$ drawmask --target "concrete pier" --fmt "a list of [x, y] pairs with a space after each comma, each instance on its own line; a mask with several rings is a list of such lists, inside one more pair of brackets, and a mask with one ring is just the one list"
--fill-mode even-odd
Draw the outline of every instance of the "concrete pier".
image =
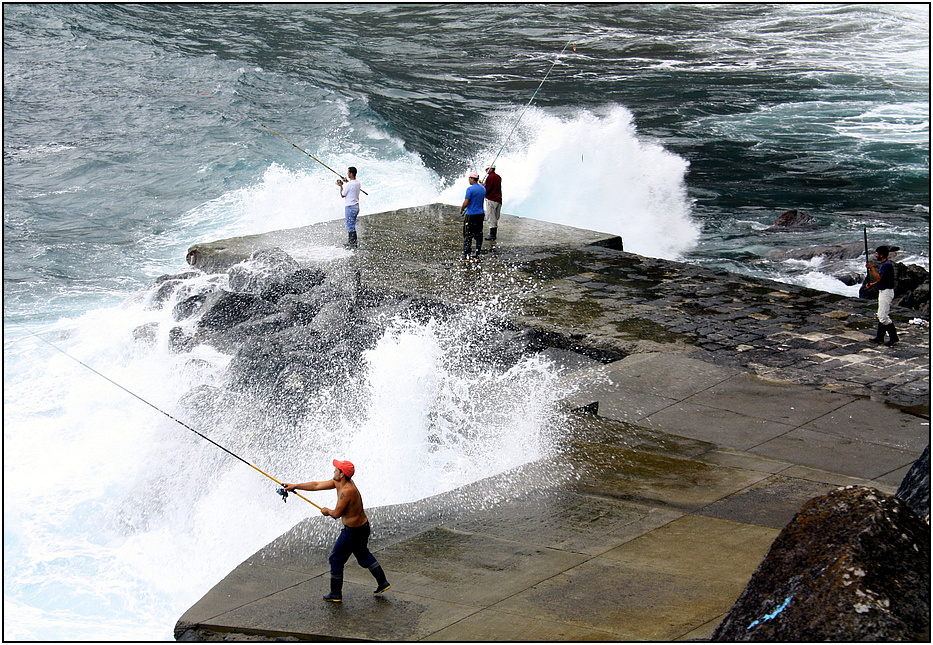
[[[619, 237], [504, 215], [495, 247], [475, 262], [460, 264], [461, 229], [455, 206], [433, 205], [360, 218], [360, 248], [351, 258], [366, 285], [405, 291], [459, 306], [497, 300], [502, 315], [549, 340], [547, 353], [562, 365], [572, 426], [559, 453], [513, 472], [410, 505], [371, 509], [372, 545], [394, 588], [375, 598], [370, 573], [348, 562], [342, 605], [321, 602], [329, 578], [327, 558], [336, 527], [331, 519], [312, 516], [241, 564], [180, 618], [175, 630], [178, 640], [351, 640], [440, 641], [707, 639], [736, 599], [778, 533], [804, 501], [841, 485], [860, 484], [892, 493], [929, 440], [929, 328], [907, 325], [913, 311], [892, 311], [902, 340], [892, 349], [866, 342], [875, 324], [873, 303], [779, 283], [625, 253]], [[261, 248], [278, 246], [301, 261], [313, 246], [341, 244], [345, 238], [340, 221], [191, 247], [189, 262], [206, 270], [222, 270]]]

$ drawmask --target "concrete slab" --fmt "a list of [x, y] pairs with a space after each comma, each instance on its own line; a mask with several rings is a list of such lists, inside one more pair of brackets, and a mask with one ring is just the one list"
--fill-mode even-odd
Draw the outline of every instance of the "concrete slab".
[[863, 399], [857, 399], [804, 425], [803, 429], [809, 429], [850, 439], [917, 453], [921, 452], [930, 441], [930, 423], [928, 419], [922, 419], [874, 401]]
[[756, 483], [745, 489], [711, 504], [698, 511], [701, 515], [726, 519], [747, 524], [781, 529], [790, 521], [806, 501], [835, 489], [835, 485], [775, 475]]
[[573, 552], [596, 555], [640, 536], [682, 516], [681, 512], [637, 505], [616, 500], [589, 496], [558, 490], [504, 503], [480, 515], [472, 515], [457, 521], [445, 524], [445, 528]]
[[746, 583], [727, 583], [699, 578], [692, 574], [684, 575], [671, 574], [644, 562], [628, 563], [600, 557], [592, 559], [495, 605], [496, 610], [535, 619], [564, 622], [614, 634], [617, 640], [669, 641], [677, 639], [728, 611]]
[[854, 401], [855, 397], [827, 392], [788, 383], [778, 384], [750, 374], [738, 374], [714, 385], [700, 393], [689, 397], [684, 401], [780, 423], [796, 427], [824, 416]]
[[697, 457], [699, 461], [713, 465], [726, 466], [765, 473], [774, 474], [788, 470], [789, 466], [787, 462], [767, 458], [749, 452], [728, 448], [718, 448], [709, 451]]
[[257, 600], [273, 595], [285, 587], [296, 585], [306, 582], [314, 577], [301, 572], [274, 567], [265, 567], [244, 562], [235, 569], [216, 585], [181, 617], [179, 621], [193, 624], [206, 623], [223, 614], [227, 613]]
[[484, 641], [497, 642], [542, 642], [565, 641], [575, 642], [588, 641], [618, 641], [618, 636], [612, 633], [562, 622], [546, 620], [536, 616], [526, 616], [490, 609], [483, 609], [429, 636], [426, 640], [452, 642], [480, 642]]
[[684, 354], [676, 354], [655, 352], [633, 355], [607, 365], [609, 376], [617, 389], [681, 400], [710, 388], [740, 373], [737, 369], [716, 365], [692, 358]]
[[872, 480], [880, 477], [892, 471], [912, 464], [918, 458], [918, 453], [906, 451], [844, 438], [837, 435], [799, 428], [749, 449], [754, 453], [802, 465], [829, 470], [836, 473]]
[[[753, 572], [781, 530], [728, 519], [696, 515], [686, 515], [639, 538], [607, 552], [601, 557], [634, 566], [648, 568], [655, 572], [678, 576], [689, 576], [704, 580], [727, 583], [740, 593], [749, 579], [749, 566]], [[693, 544], [691, 548], [683, 549], [685, 543]]]
[[765, 478], [763, 473], [711, 466], [693, 460], [681, 459], [595, 444], [574, 447], [572, 459], [577, 463], [583, 464], [579, 469], [579, 480], [568, 484], [569, 488], [588, 495], [595, 495], [685, 511], [694, 511]]
[[392, 572], [390, 582], [406, 592], [420, 597], [475, 607], [489, 606], [585, 560], [587, 556], [514, 541], [502, 540], [479, 534], [462, 533], [442, 526], [412, 539], [392, 546], [380, 552], [378, 556], [384, 569]]
[[475, 607], [422, 598], [415, 595], [390, 591], [381, 596], [373, 596], [371, 586], [363, 587], [345, 582], [343, 602], [339, 604], [325, 603], [320, 599], [326, 591], [327, 581], [322, 579], [286, 588], [278, 593], [233, 610], [202, 624], [223, 632], [225, 627], [236, 627], [237, 631], [255, 632], [263, 634], [271, 641], [275, 636], [300, 635], [302, 639], [327, 640], [413, 641], [422, 639], [475, 612]]
[[746, 450], [793, 430], [795, 426], [779, 422], [708, 406], [690, 401], [684, 401], [651, 415], [641, 421], [646, 427], [670, 433], [711, 442], [720, 445]]

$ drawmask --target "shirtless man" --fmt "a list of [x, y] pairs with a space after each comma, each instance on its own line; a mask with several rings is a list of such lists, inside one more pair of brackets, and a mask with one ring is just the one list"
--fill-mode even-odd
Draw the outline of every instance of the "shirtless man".
[[342, 602], [342, 590], [344, 566], [351, 554], [355, 556], [360, 566], [369, 570], [377, 581], [376, 596], [391, 588], [383, 570], [367, 547], [370, 531], [370, 525], [363, 506], [361, 495], [352, 478], [355, 473], [355, 467], [351, 462], [334, 460], [335, 471], [332, 480], [294, 484], [283, 484], [286, 491], [300, 490], [315, 491], [337, 489], [337, 503], [334, 509], [325, 508], [320, 509], [323, 515], [342, 519], [344, 527], [336, 541], [329, 559], [331, 570], [330, 593], [322, 597], [325, 601], [337, 603]]

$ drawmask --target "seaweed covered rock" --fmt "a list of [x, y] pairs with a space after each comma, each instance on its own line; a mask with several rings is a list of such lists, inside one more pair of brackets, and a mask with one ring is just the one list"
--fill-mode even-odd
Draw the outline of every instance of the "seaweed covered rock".
[[930, 499], [930, 448], [929, 443], [919, 458], [912, 466], [896, 491], [895, 496], [905, 501], [918, 515], [922, 519], [929, 525], [931, 512]]
[[740, 597], [713, 634], [712, 641], [929, 641], [930, 583], [929, 528], [904, 501], [867, 487], [846, 487], [809, 500], [779, 535]]

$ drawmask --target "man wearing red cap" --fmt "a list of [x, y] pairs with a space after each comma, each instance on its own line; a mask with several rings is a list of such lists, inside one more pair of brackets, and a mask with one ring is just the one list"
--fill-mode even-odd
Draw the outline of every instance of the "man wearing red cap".
[[331, 566], [330, 593], [323, 597], [325, 601], [338, 603], [342, 601], [343, 569], [351, 554], [355, 556], [360, 566], [369, 570], [377, 581], [377, 587], [373, 594], [381, 594], [391, 588], [383, 570], [367, 546], [370, 533], [370, 525], [363, 507], [361, 495], [352, 479], [356, 469], [351, 462], [334, 460], [335, 471], [332, 480], [294, 484], [283, 484], [286, 491], [300, 490], [313, 491], [337, 489], [337, 503], [334, 509], [321, 508], [322, 515], [342, 519], [344, 526], [334, 545], [329, 561]]

